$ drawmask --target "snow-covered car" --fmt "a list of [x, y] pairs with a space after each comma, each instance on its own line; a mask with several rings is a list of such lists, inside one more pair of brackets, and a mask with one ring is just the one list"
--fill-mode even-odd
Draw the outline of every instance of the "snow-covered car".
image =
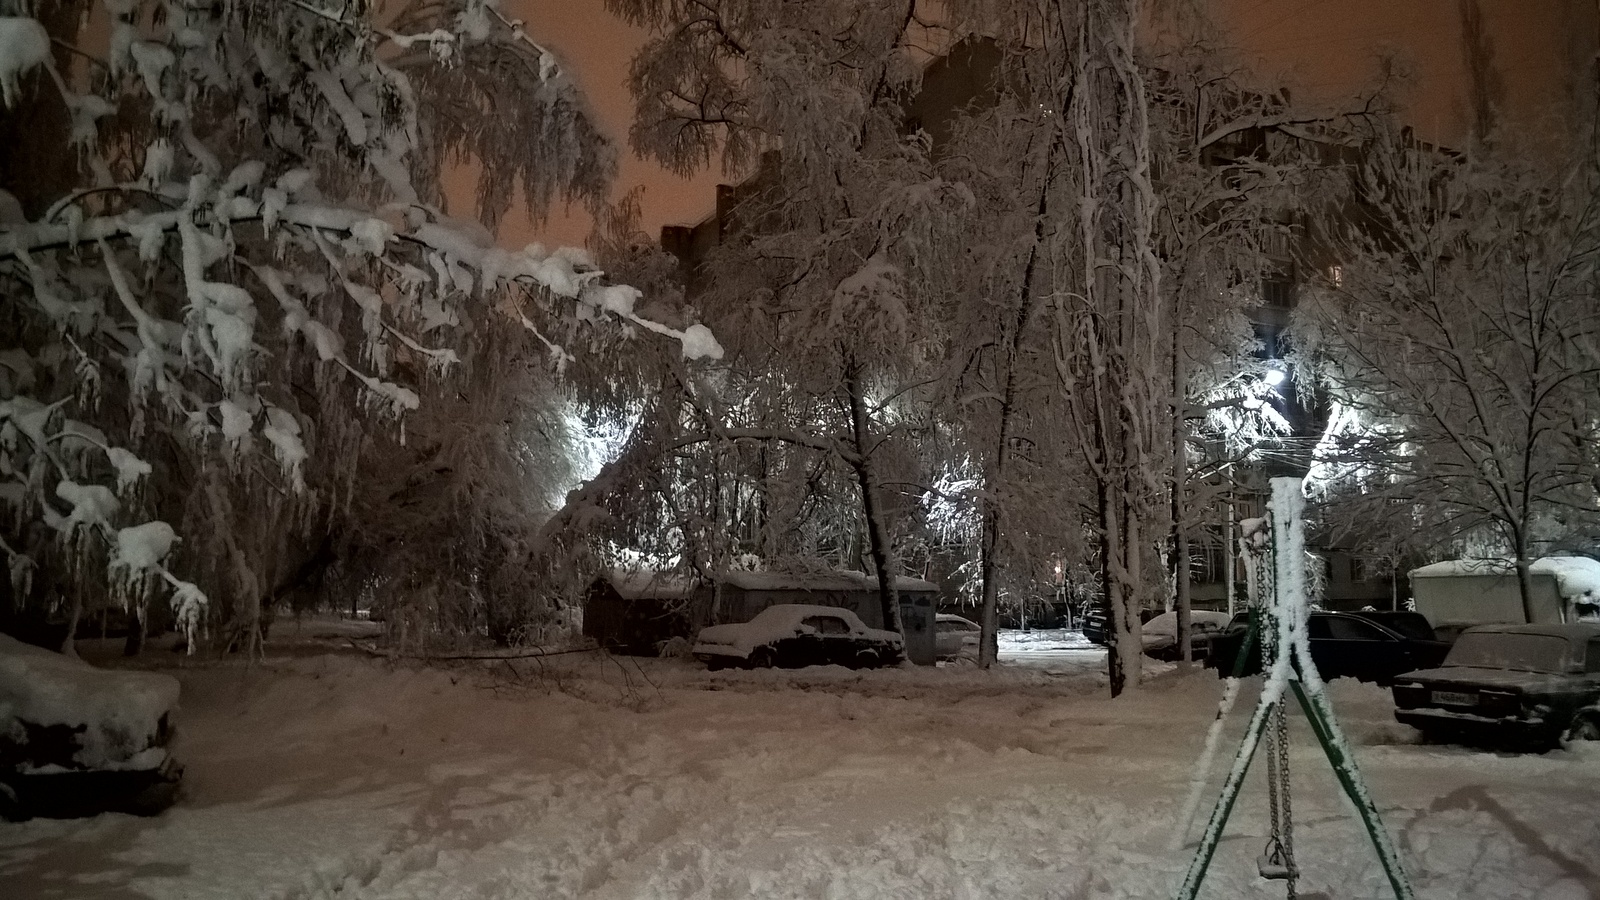
[[170, 676], [153, 672], [100, 669], [76, 659], [0, 635], [0, 817], [19, 820], [35, 816], [70, 817], [116, 811], [147, 815], [160, 812], [175, 800], [183, 769], [170, 752], [179, 695], [179, 682]]
[[[1152, 618], [1141, 627], [1141, 639], [1144, 653], [1154, 658], [1167, 661], [1177, 661], [1183, 658], [1177, 640], [1177, 612], [1163, 613]], [[1209, 655], [1212, 639], [1227, 628], [1232, 618], [1225, 612], [1195, 609], [1190, 612], [1190, 634], [1191, 660], [1205, 660]]]
[[692, 648], [692, 654], [713, 669], [736, 665], [751, 667], [796, 667], [831, 664], [862, 668], [898, 664], [903, 656], [903, 640], [897, 632], [868, 627], [854, 612], [842, 608], [800, 604], [781, 604], [766, 608], [748, 622], [703, 627]]
[[1600, 623], [1476, 626], [1463, 631], [1439, 667], [1397, 677], [1392, 687], [1397, 721], [1414, 726], [1431, 738], [1492, 740], [1546, 748], [1561, 739], [1600, 740]]
[[935, 655], [941, 659], [955, 659], [965, 656], [974, 657], [978, 656], [981, 627], [976, 623], [956, 614], [936, 614]]

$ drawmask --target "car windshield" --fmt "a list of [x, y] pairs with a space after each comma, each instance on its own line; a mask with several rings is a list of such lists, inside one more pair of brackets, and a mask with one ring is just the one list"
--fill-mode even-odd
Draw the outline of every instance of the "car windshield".
[[1408, 613], [1384, 614], [1380, 613], [1363, 617], [1377, 622], [1402, 635], [1411, 639], [1433, 641], [1436, 636], [1425, 618], [1417, 614]]
[[1554, 673], [1565, 671], [1568, 666], [1568, 643], [1563, 638], [1551, 635], [1512, 633], [1486, 632], [1463, 634], [1452, 647], [1444, 663], [1447, 666], [1466, 666], [1536, 672]]

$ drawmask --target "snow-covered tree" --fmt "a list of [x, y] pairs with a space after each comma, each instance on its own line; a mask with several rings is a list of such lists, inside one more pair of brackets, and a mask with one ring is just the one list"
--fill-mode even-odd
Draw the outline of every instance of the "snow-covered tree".
[[1600, 389], [1600, 173], [1592, 147], [1579, 141], [1568, 158], [1481, 145], [1459, 154], [1424, 147], [1390, 132], [1366, 144], [1352, 168], [1349, 226], [1332, 235], [1326, 267], [1293, 326], [1301, 352], [1334, 406], [1313, 473], [1328, 492], [1326, 514], [1349, 525], [1356, 540], [1402, 534], [1413, 551], [1478, 548], [1515, 558], [1526, 598], [1528, 564], [1541, 542], [1559, 538], [1561, 530], [1592, 528], [1599, 505]]
[[[990, 605], [1010, 560], [1009, 520], [1023, 515], [1028, 536], [1040, 533], [1037, 502], [1073, 511], [1043, 531], [1064, 550], [1086, 529], [1098, 537], [1097, 566], [1121, 649], [1112, 657], [1114, 690], [1139, 679], [1138, 610], [1167, 601], [1168, 559], [1186, 588], [1185, 546], [1198, 517], [1189, 513], [1199, 474], [1220, 461], [1202, 457], [1216, 412], [1253, 420], [1267, 411], [1247, 312], [1258, 303], [1308, 163], [1295, 152], [1295, 141], [1321, 135], [1326, 118], [1297, 113], [1272, 91], [1251, 91], [1166, 16], [1144, 17], [1138, 4], [1098, 2], [1046, 8], [1025, 4], [952, 4], [953, 26], [993, 34], [1003, 55], [993, 107], [972, 114], [943, 173], [970, 186], [979, 198], [966, 232], [969, 282], [953, 301], [952, 354], [964, 384], [959, 422], [983, 468], [985, 593]], [[1075, 504], [1044, 488], [1063, 481], [1084, 487]]]
[[[854, 479], [873, 570], [896, 575], [893, 477], [890, 457], [910, 458], [895, 435], [905, 420], [894, 408], [915, 402], [919, 368], [936, 359], [938, 316], [927, 309], [951, 260], [932, 252], [934, 237], [968, 201], [963, 191], [932, 174], [920, 139], [902, 133], [901, 102], [914, 91], [920, 70], [914, 40], [920, 28], [914, 0], [798, 4], [755, 0], [712, 3], [612, 0], [610, 7], [655, 32], [633, 64], [632, 78], [638, 109], [631, 139], [637, 149], [684, 173], [721, 159], [731, 172], [753, 175], [717, 250], [705, 261], [710, 283], [694, 300], [728, 343], [739, 388], [760, 388], [750, 400], [720, 404], [762, 412], [761, 429], [791, 431], [803, 443], [833, 447]], [[884, 578], [885, 621], [898, 615], [890, 579]], [[755, 169], [765, 153], [772, 164]]]
[[[613, 153], [585, 118], [577, 93], [552, 56], [492, 0], [435, 3], [214, 0], [3, 0], [0, 8], [0, 291], [8, 298], [0, 329], [0, 493], [10, 514], [1, 530], [14, 602], [27, 603], [43, 585], [75, 609], [106, 594], [140, 613], [160, 596], [193, 642], [207, 620], [254, 641], [264, 605], [318, 556], [319, 535], [348, 536], [376, 444], [405, 445], [408, 417], [424, 401], [447, 404], [477, 386], [513, 382], [530, 344], [554, 369], [597, 344], [645, 329], [680, 340], [684, 356], [716, 355], [718, 348], [704, 327], [674, 328], [639, 315], [637, 290], [608, 283], [581, 250], [499, 249], [482, 225], [446, 216], [440, 184], [446, 164], [473, 160], [481, 172], [478, 195], [484, 219], [493, 222], [519, 193], [536, 216], [555, 198], [594, 196], [610, 175]], [[422, 459], [514, 453], [519, 439], [500, 426], [498, 449], [477, 441], [435, 446], [452, 428], [443, 414], [428, 427]], [[383, 534], [389, 507], [363, 503], [358, 514]], [[407, 553], [453, 537], [409, 530]], [[505, 394], [467, 412], [503, 416]]]

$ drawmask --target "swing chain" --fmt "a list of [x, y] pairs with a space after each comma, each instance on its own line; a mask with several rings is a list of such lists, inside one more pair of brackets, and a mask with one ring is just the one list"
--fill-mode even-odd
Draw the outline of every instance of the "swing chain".
[[1295, 900], [1297, 894], [1296, 885], [1298, 874], [1294, 856], [1293, 825], [1289, 752], [1288, 715], [1285, 704], [1280, 700], [1276, 713], [1276, 752], [1279, 758], [1276, 768], [1279, 782], [1274, 791], [1277, 796], [1278, 808], [1278, 821], [1275, 828], [1275, 836], [1278, 846], [1281, 864], [1286, 872], [1286, 895], [1289, 900]]
[[[1292, 814], [1290, 786], [1289, 739], [1287, 708], [1281, 697], [1270, 714], [1272, 718], [1267, 735], [1267, 773], [1269, 801], [1270, 836], [1259, 864], [1261, 876], [1286, 881], [1286, 900], [1296, 900], [1298, 872], [1294, 860]], [[1272, 667], [1280, 653], [1293, 651], [1291, 647], [1280, 646], [1278, 622], [1272, 614], [1262, 632], [1263, 669]], [[1260, 558], [1268, 584], [1272, 570], [1269, 561], [1272, 550]], [[1273, 603], [1273, 612], [1281, 616], [1284, 611]], [[1272, 594], [1277, 594], [1274, 584]]]

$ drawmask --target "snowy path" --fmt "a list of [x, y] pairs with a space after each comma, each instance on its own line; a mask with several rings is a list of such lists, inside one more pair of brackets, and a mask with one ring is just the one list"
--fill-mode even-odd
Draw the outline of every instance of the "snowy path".
[[[244, 680], [238, 669], [186, 670], [184, 740], [190, 798], [157, 820], [122, 817], [0, 826], [0, 895], [10, 898], [650, 898], [1135, 898], [1171, 896], [1191, 853], [1164, 849], [1220, 688], [1209, 672], [1159, 674], [1137, 698], [1106, 699], [1101, 674], [1072, 661], [1036, 666], [1026, 657], [988, 674], [968, 666], [858, 673], [838, 669], [712, 674], [680, 661], [612, 661], [585, 655], [511, 669], [401, 669], [346, 655], [284, 659]], [[1421, 897], [1455, 900], [1600, 899], [1600, 753], [1591, 748], [1526, 757], [1410, 745], [1380, 689], [1339, 682], [1333, 697], [1386, 819], [1395, 832]], [[1387, 885], [1307, 733], [1296, 744], [1296, 829], [1305, 897], [1383, 898]], [[1245, 792], [1207, 882], [1206, 897], [1280, 897], [1282, 887], [1254, 878], [1265, 823], [1265, 792], [1258, 781]], [[1240, 709], [1227, 741], [1243, 727]]]

